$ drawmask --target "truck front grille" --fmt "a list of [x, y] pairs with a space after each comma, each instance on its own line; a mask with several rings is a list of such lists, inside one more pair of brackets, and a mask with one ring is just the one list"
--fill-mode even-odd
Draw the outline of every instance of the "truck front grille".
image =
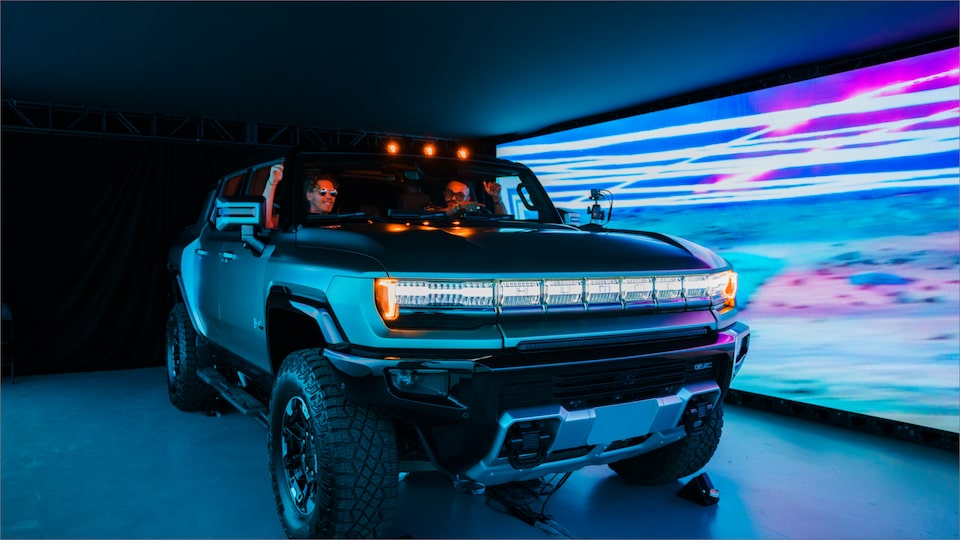
[[536, 370], [541, 377], [531, 373], [519, 378], [516, 373], [505, 376], [500, 387], [500, 410], [547, 404], [558, 404], [569, 410], [575, 410], [635, 401], [675, 394], [685, 383], [706, 380], [716, 380], [719, 367], [724, 355], [714, 357], [637, 359], [627, 362], [618, 362], [614, 365], [573, 368], [562, 368], [555, 365], [546, 370]]

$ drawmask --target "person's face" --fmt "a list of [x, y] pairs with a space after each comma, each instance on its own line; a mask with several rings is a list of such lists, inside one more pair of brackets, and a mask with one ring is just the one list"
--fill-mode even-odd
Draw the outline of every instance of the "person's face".
[[331, 212], [335, 202], [337, 194], [333, 182], [326, 180], [319, 180], [311, 190], [307, 193], [307, 198], [310, 204], [310, 213], [316, 213], [327, 214]]
[[449, 206], [471, 200], [470, 199], [470, 191], [467, 185], [458, 181], [452, 181], [448, 183], [444, 192], [444, 202]]

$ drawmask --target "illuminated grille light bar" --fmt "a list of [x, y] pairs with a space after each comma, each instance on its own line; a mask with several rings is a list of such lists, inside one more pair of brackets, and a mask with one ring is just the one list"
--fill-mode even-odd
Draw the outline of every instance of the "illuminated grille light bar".
[[710, 296], [711, 292], [711, 276], [707, 275], [689, 275], [683, 277], [683, 282], [684, 290], [683, 294], [687, 304], [690, 307], [698, 307], [710, 305], [712, 301]]
[[685, 303], [683, 296], [684, 289], [682, 276], [659, 276], [655, 278], [654, 287], [658, 308], [680, 308], [684, 307]]
[[687, 307], [705, 307], [710, 305], [714, 302], [710, 299], [711, 276], [703, 274], [698, 275], [683, 276], [683, 296], [687, 303]]
[[683, 277], [684, 293], [686, 299], [707, 299], [710, 295], [711, 281], [710, 276], [706, 275], [691, 275]]
[[500, 304], [505, 307], [512, 306], [536, 306], [540, 305], [541, 291], [541, 282], [537, 281], [506, 281], [499, 284], [499, 296]]
[[653, 278], [626, 278], [622, 280], [621, 289], [622, 298], [624, 302], [632, 303], [637, 302], [652, 302], [654, 299], [653, 290], [654, 292], [653, 282]]
[[493, 305], [493, 282], [448, 282], [426, 281], [398, 281], [396, 289], [396, 300], [398, 305], [406, 307], [441, 306], [456, 306], [481, 307]]
[[378, 308], [385, 320], [395, 320], [399, 315], [399, 308], [436, 307], [513, 308], [588, 305], [634, 307], [650, 307], [682, 309], [734, 307], [737, 287], [737, 273], [729, 270], [718, 273], [637, 277], [495, 281], [460, 281], [385, 279], [376, 280], [375, 295]]
[[549, 305], [577, 305], [582, 304], [583, 288], [583, 283], [579, 280], [548, 280], [544, 282], [544, 292], [543, 296], [544, 304]]
[[678, 276], [664, 276], [656, 278], [655, 285], [656, 297], [658, 301], [665, 300], [672, 300], [680, 298], [683, 292], [682, 278]]
[[620, 303], [620, 279], [587, 279], [585, 283], [585, 301], [590, 304], [599, 304]]

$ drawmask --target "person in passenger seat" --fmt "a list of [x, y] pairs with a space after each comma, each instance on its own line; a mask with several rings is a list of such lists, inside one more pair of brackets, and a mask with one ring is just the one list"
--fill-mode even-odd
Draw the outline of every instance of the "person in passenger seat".
[[309, 205], [309, 212], [315, 214], [328, 214], [332, 212], [338, 193], [337, 185], [332, 176], [321, 174], [311, 176], [305, 183], [305, 196]]
[[504, 215], [508, 213], [502, 199], [501, 194], [502, 186], [496, 179], [491, 180], [483, 180], [484, 190], [489, 200], [488, 208], [496, 215]]
[[496, 215], [506, 214], [506, 210], [501, 200], [500, 192], [502, 187], [497, 181], [484, 181], [484, 189], [493, 204], [488, 207], [475, 201], [471, 194], [470, 187], [467, 183], [457, 180], [451, 180], [447, 184], [443, 194], [445, 206], [440, 208], [448, 215], [453, 215], [461, 211], [472, 212], [481, 207], [485, 207]]

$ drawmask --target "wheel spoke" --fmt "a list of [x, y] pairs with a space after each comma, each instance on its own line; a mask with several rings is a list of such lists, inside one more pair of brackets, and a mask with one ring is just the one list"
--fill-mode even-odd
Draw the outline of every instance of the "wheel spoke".
[[314, 439], [309, 422], [309, 412], [304, 401], [298, 395], [289, 400], [284, 410], [281, 426], [281, 438], [282, 461], [289, 494], [298, 511], [305, 514], [311, 512], [314, 506], [313, 497], [317, 489], [317, 473]]
[[181, 371], [180, 366], [181, 362], [176, 339], [178, 337], [172, 327], [167, 334], [167, 357], [168, 375], [172, 384], [178, 379]]

